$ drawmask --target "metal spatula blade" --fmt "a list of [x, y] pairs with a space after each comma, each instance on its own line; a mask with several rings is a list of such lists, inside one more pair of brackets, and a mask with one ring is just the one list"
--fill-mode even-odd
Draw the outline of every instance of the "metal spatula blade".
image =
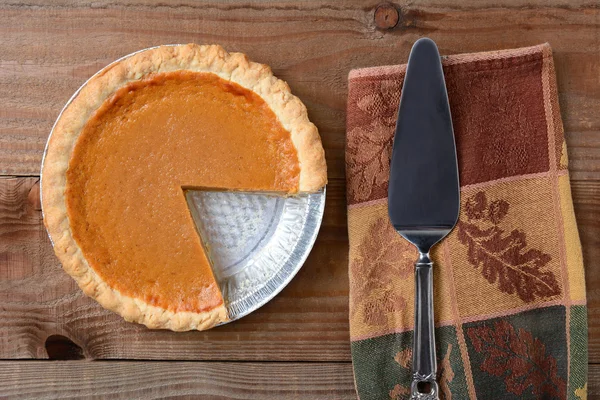
[[442, 67], [437, 47], [431, 39], [423, 38], [415, 43], [410, 54], [400, 102], [392, 155], [388, 196], [389, 215], [392, 224], [399, 233], [418, 248], [420, 254], [415, 271], [415, 322], [413, 352], [413, 382], [411, 386], [411, 399], [438, 399], [438, 386], [436, 382], [436, 368], [433, 310], [432, 263], [429, 254], [431, 247], [448, 235], [458, 220], [460, 204], [458, 170], [455, 143], [448, 99]]

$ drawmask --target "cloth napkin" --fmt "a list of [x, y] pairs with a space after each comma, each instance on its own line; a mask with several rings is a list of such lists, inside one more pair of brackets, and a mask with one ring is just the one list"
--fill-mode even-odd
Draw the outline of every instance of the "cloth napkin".
[[[573, 210], [565, 146], [551, 48], [546, 44], [528, 48], [444, 57], [443, 62], [457, 146], [461, 188], [461, 210], [458, 225], [444, 241], [434, 248], [434, 291], [438, 377], [442, 399], [586, 399], [587, 386], [587, 327], [585, 285], [580, 242]], [[358, 69], [349, 73], [346, 162], [349, 237], [350, 325], [355, 383], [360, 400], [408, 398], [411, 377], [415, 249], [395, 232], [388, 219], [387, 196], [390, 156], [398, 106], [406, 65]]]

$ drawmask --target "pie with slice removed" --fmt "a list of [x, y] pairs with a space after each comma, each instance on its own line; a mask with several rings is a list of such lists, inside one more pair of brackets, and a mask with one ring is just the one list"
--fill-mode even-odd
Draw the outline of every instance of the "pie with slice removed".
[[208, 189], [275, 192], [283, 195], [319, 191], [326, 183], [326, 168], [323, 147], [316, 127], [309, 121], [305, 107], [284, 82], [274, 77], [269, 67], [249, 61], [242, 53], [227, 53], [221, 46], [188, 45], [158, 47], [143, 51], [113, 63], [92, 77], [74, 97], [59, 116], [48, 144], [42, 171], [42, 201], [45, 225], [54, 243], [54, 249], [64, 268], [74, 278], [85, 293], [126, 319], [155, 328], [177, 330], [207, 329], [228, 319], [226, 307], [185, 199], [186, 189]]

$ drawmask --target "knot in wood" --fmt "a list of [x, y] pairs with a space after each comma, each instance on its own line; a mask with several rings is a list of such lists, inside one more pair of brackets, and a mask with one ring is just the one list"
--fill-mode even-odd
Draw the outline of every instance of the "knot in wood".
[[375, 24], [378, 29], [386, 30], [394, 28], [398, 24], [399, 18], [399, 13], [397, 8], [394, 4], [388, 3], [384, 3], [377, 6], [375, 10], [374, 17]]

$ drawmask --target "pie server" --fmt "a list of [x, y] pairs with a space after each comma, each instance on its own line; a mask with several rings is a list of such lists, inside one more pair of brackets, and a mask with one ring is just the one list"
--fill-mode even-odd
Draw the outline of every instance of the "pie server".
[[457, 221], [460, 207], [458, 169], [455, 142], [447, 93], [440, 57], [436, 44], [428, 38], [422, 38], [415, 43], [410, 54], [401, 96], [393, 147], [388, 194], [389, 217], [393, 226], [400, 235], [417, 247], [420, 255], [415, 265], [415, 319], [413, 349], [413, 380], [411, 386], [411, 399], [438, 399], [438, 386], [436, 382], [436, 365], [433, 308], [433, 264], [429, 255], [430, 249], [450, 233]]

